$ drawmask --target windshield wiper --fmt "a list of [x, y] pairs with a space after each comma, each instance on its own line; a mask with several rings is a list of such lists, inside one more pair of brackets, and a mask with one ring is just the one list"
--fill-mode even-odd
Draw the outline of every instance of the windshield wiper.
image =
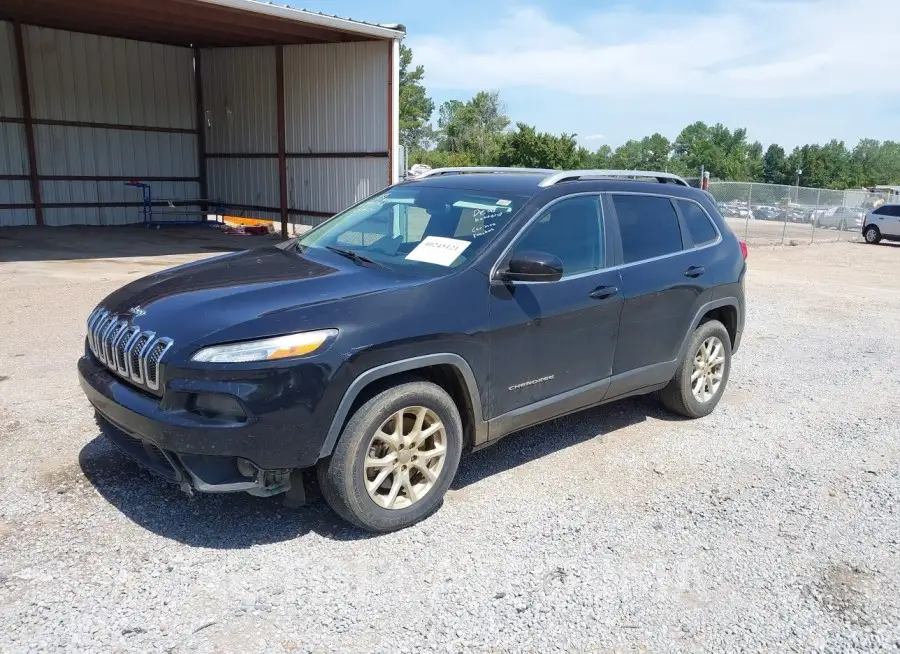
[[354, 251], [339, 248], [332, 246], [325, 246], [328, 250], [345, 257], [353, 261], [359, 265], [372, 265], [384, 269], [388, 268], [386, 265], [369, 258]]

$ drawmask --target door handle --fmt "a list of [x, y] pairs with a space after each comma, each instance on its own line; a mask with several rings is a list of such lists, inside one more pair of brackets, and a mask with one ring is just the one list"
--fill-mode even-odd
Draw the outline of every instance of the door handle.
[[589, 297], [600, 300], [607, 299], [616, 296], [619, 292], [617, 287], [611, 286], [600, 286], [589, 293]]
[[701, 276], [705, 273], [705, 268], [701, 266], [692, 266], [684, 271], [684, 275], [691, 278], [697, 278]]

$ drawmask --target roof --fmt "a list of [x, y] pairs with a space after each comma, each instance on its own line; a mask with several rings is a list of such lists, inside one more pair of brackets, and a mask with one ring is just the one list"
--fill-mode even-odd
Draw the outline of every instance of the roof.
[[184, 46], [210, 47], [321, 43], [373, 40], [403, 39], [406, 29], [401, 25], [380, 25], [252, 0], [4, 0], [0, 4], [0, 18], [59, 29]]
[[526, 196], [532, 196], [542, 190], [539, 184], [546, 176], [546, 174], [536, 173], [506, 173], [502, 174], [481, 174], [449, 175], [420, 178], [406, 182], [411, 185], [462, 189], [476, 191], [511, 193]]
[[572, 188], [575, 184], [579, 190], [602, 192], [607, 191], [658, 192], [673, 196], [690, 198], [711, 197], [708, 193], [697, 188], [669, 183], [663, 184], [653, 181], [610, 178], [590, 178], [578, 180], [562, 181], [552, 186], [546, 187], [541, 186], [541, 182], [547, 178], [547, 174], [538, 172], [495, 174], [457, 174], [425, 177], [408, 181], [406, 184], [460, 189], [490, 193], [504, 193], [530, 197], [551, 189]]

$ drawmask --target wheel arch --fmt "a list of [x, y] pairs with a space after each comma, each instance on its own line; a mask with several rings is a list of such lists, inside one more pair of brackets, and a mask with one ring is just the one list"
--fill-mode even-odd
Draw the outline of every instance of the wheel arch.
[[740, 323], [739, 304], [736, 298], [728, 297], [709, 302], [701, 307], [697, 312], [685, 336], [676, 361], [682, 361], [694, 332], [701, 323], [710, 320], [718, 320], [723, 323], [731, 341], [732, 348], [736, 349], [738, 341], [738, 330]]
[[464, 358], [455, 353], [435, 353], [392, 362], [369, 369], [356, 377], [344, 393], [330, 425], [319, 455], [320, 459], [330, 456], [347, 421], [357, 407], [376, 393], [388, 387], [412, 378], [418, 378], [433, 382], [447, 391], [460, 411], [464, 429], [465, 445], [476, 445], [487, 440], [487, 425], [484, 421], [478, 386], [472, 369]]

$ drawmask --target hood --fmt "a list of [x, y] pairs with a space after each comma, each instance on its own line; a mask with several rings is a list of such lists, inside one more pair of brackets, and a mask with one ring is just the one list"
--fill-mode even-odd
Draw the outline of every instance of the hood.
[[149, 330], [184, 343], [191, 342], [223, 329], [285, 312], [366, 294], [394, 289], [415, 283], [415, 279], [380, 269], [361, 266], [329, 252], [318, 251], [314, 254], [301, 254], [295, 248], [272, 246], [207, 259], [172, 268], [137, 280], [112, 293], [101, 304], [110, 311], [128, 317], [143, 330]]

